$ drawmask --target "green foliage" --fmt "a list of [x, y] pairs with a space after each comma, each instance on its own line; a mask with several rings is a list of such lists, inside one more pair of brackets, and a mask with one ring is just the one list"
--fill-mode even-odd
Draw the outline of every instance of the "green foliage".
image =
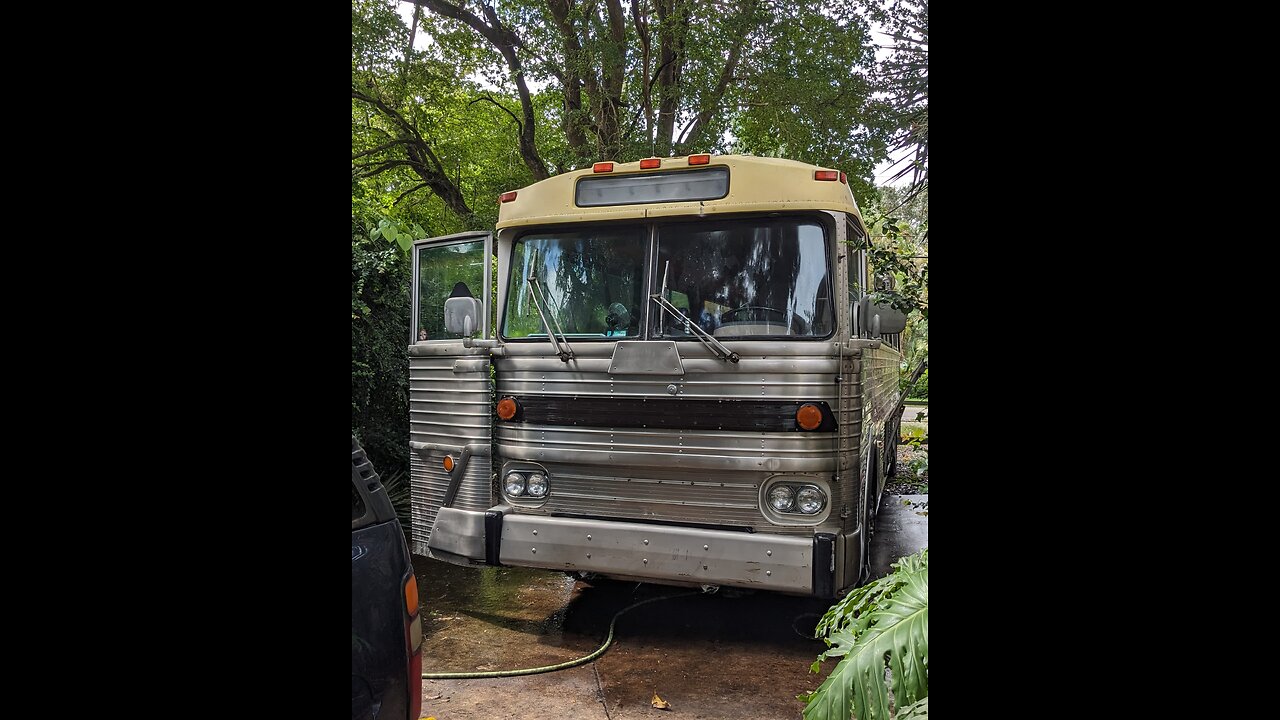
[[[914, 386], [914, 390], [909, 394], [909, 399], [915, 399], [928, 400], [928, 375], [929, 371], [927, 368], [918, 379]], [[900, 378], [900, 391], [907, 391], [910, 377], [904, 368]], [[902, 366], [907, 366], [908, 362], [904, 362]]]
[[907, 706], [897, 713], [896, 720], [928, 720], [928, 698], [926, 697], [918, 702]]
[[927, 713], [927, 704], [923, 709], [911, 707], [928, 697], [928, 551], [927, 547], [915, 555], [905, 557], [893, 564], [894, 572], [854, 590], [827, 612], [816, 627], [815, 636], [824, 640], [829, 646], [812, 665], [811, 670], [817, 673], [822, 661], [833, 656], [843, 658], [816, 692], [800, 697], [806, 704], [803, 717], [807, 720], [848, 720], [854, 713], [861, 720], [888, 720], [890, 711], [885, 675], [886, 666], [891, 670], [894, 704], [905, 711]]
[[398, 520], [407, 537], [411, 531], [411, 480], [407, 471], [397, 470], [390, 474], [380, 474], [382, 483], [394, 509]]
[[865, 206], [876, 193], [871, 181], [876, 163], [885, 155], [888, 139], [885, 117], [870, 98], [875, 89], [869, 78], [874, 66], [874, 46], [867, 22], [849, 6], [798, 2], [773, 6], [750, 36], [768, 47], [766, 52], [750, 55], [744, 61], [747, 71], [738, 95], [741, 111], [730, 115], [734, 140], [731, 151], [791, 159], [844, 170], [858, 202]]
[[920, 453], [908, 463], [908, 469], [912, 472], [916, 479], [922, 479], [927, 475], [929, 460], [927, 447], [924, 447], [919, 440], [913, 440], [910, 445]]
[[406, 349], [409, 343], [409, 291], [411, 268], [408, 254], [385, 239], [371, 237], [376, 224], [355, 215], [357, 208], [353, 206], [352, 231], [352, 430], [379, 472], [385, 479], [408, 473], [408, 366]]
[[870, 15], [883, 26], [891, 37], [890, 56], [877, 66], [873, 78], [880, 93], [886, 122], [892, 133], [891, 143], [894, 151], [907, 151], [907, 156], [894, 165], [895, 174], [890, 182], [910, 175], [913, 192], [928, 187], [928, 0], [860, 0]]

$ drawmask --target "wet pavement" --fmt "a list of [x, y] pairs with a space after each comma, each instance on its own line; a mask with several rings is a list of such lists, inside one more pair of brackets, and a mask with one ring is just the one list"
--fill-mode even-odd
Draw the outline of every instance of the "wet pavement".
[[618, 619], [613, 647], [595, 662], [568, 670], [515, 678], [423, 681], [423, 715], [441, 719], [582, 717], [612, 720], [653, 716], [650, 700], [655, 693], [671, 704], [671, 714], [689, 718], [800, 717], [802, 705], [794, 696], [815, 689], [835, 663], [827, 663], [821, 676], [807, 671], [824, 644], [812, 638], [812, 629], [829, 602], [762, 592], [750, 594], [725, 588], [713, 596], [682, 588], [606, 580], [578, 581], [559, 573], [518, 568], [464, 568], [417, 556], [413, 558], [424, 609], [423, 672], [461, 672], [514, 669], [555, 664], [587, 655], [602, 643], [614, 613], [641, 599], [673, 595], [681, 596], [637, 608]]
[[[818, 675], [807, 670], [824, 645], [811, 637], [815, 623], [831, 603], [821, 600], [724, 588], [712, 596], [689, 589], [600, 579], [577, 580], [561, 573], [520, 568], [461, 567], [414, 555], [424, 619], [423, 672], [465, 672], [515, 669], [556, 664], [589, 654], [602, 643], [614, 613], [638, 601], [672, 595], [671, 599], [640, 606], [618, 619], [613, 647], [595, 662], [567, 670], [515, 678], [423, 681], [423, 716], [444, 720], [476, 720], [492, 718], [596, 718], [614, 720], [655, 717], [650, 701], [655, 693], [671, 704], [671, 715], [692, 718], [801, 718], [802, 705], [794, 696], [815, 689], [836, 664], [827, 661]], [[927, 495], [888, 496], [880, 509], [872, 564], [878, 577], [899, 557], [927, 545]]]
[[914, 553], [928, 545], [928, 494], [911, 495], [885, 495], [875, 521], [872, 548], [872, 577], [882, 577], [891, 571], [890, 565], [902, 556]]
[[[710, 596], [691, 589], [599, 579], [577, 580], [562, 573], [521, 568], [461, 567], [414, 555], [424, 619], [423, 672], [466, 672], [516, 669], [557, 664], [589, 654], [602, 644], [614, 613], [638, 601], [655, 597], [678, 596], [636, 608], [618, 619], [613, 646], [597, 661], [568, 670], [510, 678], [463, 680], [423, 680], [423, 717], [447, 720], [577, 718], [629, 720], [662, 716], [711, 719], [801, 718], [802, 705], [794, 696], [815, 689], [836, 664], [827, 661], [816, 675], [807, 670], [825, 645], [811, 636], [816, 622], [831, 602], [764, 592], [751, 592], [725, 588]], [[891, 562], [928, 544], [927, 495], [885, 495], [879, 514], [872, 560], [876, 576], [887, 573]], [[668, 712], [652, 708], [649, 703], [655, 693], [672, 705]]]

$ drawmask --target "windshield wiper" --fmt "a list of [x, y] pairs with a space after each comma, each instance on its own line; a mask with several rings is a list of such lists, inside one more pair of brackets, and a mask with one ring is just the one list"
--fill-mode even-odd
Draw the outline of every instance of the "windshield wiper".
[[675, 320], [682, 324], [684, 331], [693, 336], [722, 360], [738, 363], [741, 357], [735, 352], [730, 350], [686, 316], [682, 315], [676, 307], [665, 298], [667, 287], [667, 276], [669, 268], [669, 261], [665, 264], [661, 292], [648, 297], [663, 310], [672, 315]]
[[[547, 319], [547, 315], [539, 305], [539, 294], [543, 295], [542, 302], [547, 303], [549, 312], [549, 303], [545, 300], [545, 295], [536, 276], [537, 262], [537, 250], [534, 250], [528, 279], [529, 285], [529, 293], [535, 309], [539, 316], [548, 334], [548, 338], [561, 362], [567, 362], [574, 358], [574, 354], [558, 321], [553, 314], [552, 319], [555, 323], [556, 329], [560, 330], [560, 336], [556, 335]], [[563, 341], [563, 349], [560, 345]]]

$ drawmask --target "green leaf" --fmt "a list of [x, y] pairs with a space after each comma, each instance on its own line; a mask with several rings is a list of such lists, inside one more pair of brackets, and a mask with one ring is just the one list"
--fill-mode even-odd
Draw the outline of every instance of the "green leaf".
[[897, 715], [897, 720], [928, 720], [928, 699], [927, 697], [917, 702], [902, 708]]
[[412, 245], [413, 239], [410, 235], [401, 233], [397, 236], [396, 241], [403, 251], [408, 252]]
[[849, 629], [832, 632], [830, 636], [836, 646], [832, 650], [845, 656], [815, 693], [804, 709], [805, 720], [847, 720], [854, 712], [860, 720], [889, 720], [888, 689], [884, 679], [886, 663], [892, 674], [892, 690], [896, 705], [905, 709], [928, 696], [928, 552], [927, 547], [917, 555], [904, 557], [894, 564], [894, 573], [856, 590], [829, 611], [828, 616], [838, 611], [843, 614], [835, 626]]

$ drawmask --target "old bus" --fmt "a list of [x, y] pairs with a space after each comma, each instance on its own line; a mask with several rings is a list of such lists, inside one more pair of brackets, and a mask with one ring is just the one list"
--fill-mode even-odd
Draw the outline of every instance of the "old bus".
[[842, 172], [781, 159], [702, 155], [600, 164], [502, 194], [496, 233], [475, 232], [419, 241], [414, 248], [412, 341], [409, 347], [413, 551], [455, 563], [530, 567], [690, 586], [733, 586], [828, 597], [867, 576], [869, 535], [898, 435], [898, 375], [903, 314], [871, 302], [862, 217]]

